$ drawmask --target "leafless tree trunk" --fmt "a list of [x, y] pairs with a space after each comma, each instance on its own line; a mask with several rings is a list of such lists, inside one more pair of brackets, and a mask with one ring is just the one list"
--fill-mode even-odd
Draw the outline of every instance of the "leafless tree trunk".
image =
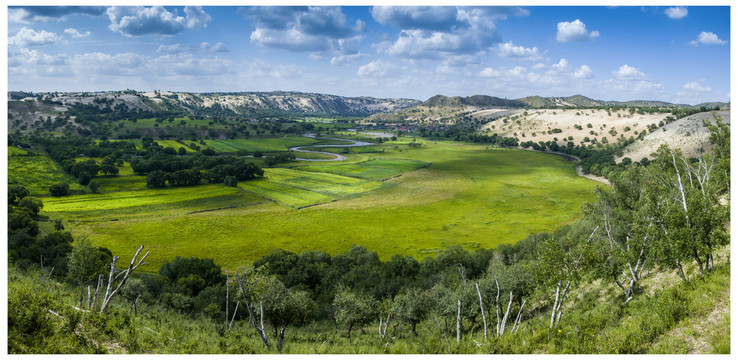
[[497, 321], [496, 328], [496, 338], [499, 338], [500, 334], [500, 319], [499, 306], [499, 302], [500, 290], [499, 283], [496, 276], [494, 276], [497, 289], [496, 302], [495, 301], [496, 313], [496, 317]]
[[513, 333], [517, 333], [517, 332], [519, 328], [519, 324], [521, 320], [522, 311], [524, 306], [526, 302], [526, 299], [524, 299], [522, 304], [520, 308], [514, 324], [513, 327]]
[[[256, 322], [253, 315], [252, 303], [248, 302], [246, 305], [249, 310], [250, 322], [254, 327], [261, 337], [267, 349], [271, 349], [268, 341], [268, 337], [265, 331], [264, 320], [263, 302], [260, 302], [260, 327]], [[248, 293], [247, 295], [243, 286], [243, 282], [238, 273], [236, 273], [236, 277], [239, 287], [239, 289], [244, 298], [249, 299]]]
[[225, 310], [225, 325], [224, 323], [225, 328], [228, 328], [229, 308], [229, 287], [228, 270], [226, 266], [226, 289]]
[[137, 314], [137, 303], [141, 296], [142, 295], [138, 295], [134, 301], [131, 307], [130, 312], [131, 310], [134, 314], [134, 318]]
[[557, 285], [556, 298], [553, 306], [550, 324], [551, 329], [555, 323], [558, 323], [561, 315], [561, 311], [560, 309], [567, 292], [570, 285], [571, 281], [567, 281], [567, 283], [562, 292], [561, 289], [562, 283], [560, 280]]
[[508, 317], [511, 307], [511, 306], [513, 299], [513, 295], [511, 291], [510, 293], [510, 300], [509, 300], [507, 309], [503, 318], [501, 326], [500, 335], [503, 335], [505, 331], [505, 328]]
[[97, 287], [95, 293], [92, 304], [90, 310], [94, 311], [97, 307], [98, 302], [101, 289], [102, 289], [103, 283], [103, 275], [99, 274]]
[[384, 323], [384, 328], [383, 325], [382, 319], [380, 316], [379, 327], [379, 334], [381, 338], [384, 338], [386, 335], [389, 322], [391, 314], [388, 313], [386, 321]]
[[91, 298], [91, 288], [88, 284], [87, 291], [87, 299], [86, 306], [89, 310]]
[[466, 275], [465, 267], [461, 264], [458, 265], [458, 269], [460, 276], [461, 280], [462, 280], [464, 285], [466, 285], [467, 282]]
[[233, 325], [234, 320], [237, 313], [238, 308], [240, 304], [240, 301], [238, 301], [235, 308], [233, 313], [232, 318], [228, 327], [228, 330], [231, 330]]
[[278, 336], [277, 347], [278, 352], [280, 352], [281, 354], [283, 341], [284, 339], [284, 335], [287, 325], [288, 324], [284, 323], [283, 324], [280, 331]]
[[476, 283], [476, 289], [478, 294], [480, 305], [481, 312], [483, 320], [484, 330], [484, 336], [485, 342], [487, 341], [488, 333], [487, 328], [487, 324], [485, 312], [483, 305], [483, 302], [480, 289], [478, 283]]
[[457, 300], [457, 344], [460, 343], [461, 338], [462, 322], [462, 317], [461, 312], [462, 308], [462, 304], [461, 300]]
[[[115, 276], [116, 265], [119, 258], [119, 256], [115, 256], [111, 264], [111, 271], [109, 276], [109, 280], [105, 296], [101, 307], [100, 314], [103, 314], [110, 304], [110, 302], [115, 295], [117, 295], [120, 290], [135, 269], [141, 265], [146, 263], [143, 262], [149, 254], [149, 251], [136, 263], [137, 258], [144, 246], [142, 245], [136, 252], [127, 270], [124, 271]], [[114, 281], [123, 274], [123, 278], [114, 291], [112, 288]]]

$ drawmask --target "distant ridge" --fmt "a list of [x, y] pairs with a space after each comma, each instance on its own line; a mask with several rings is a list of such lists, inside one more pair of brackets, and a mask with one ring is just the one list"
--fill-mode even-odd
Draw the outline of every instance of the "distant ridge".
[[436, 95], [426, 101], [421, 105], [426, 106], [470, 106], [483, 108], [484, 107], [508, 107], [513, 108], [526, 106], [526, 104], [517, 100], [511, 100], [485, 95], [476, 95], [468, 97], [459, 97], [461, 96], [448, 97], [441, 95]]

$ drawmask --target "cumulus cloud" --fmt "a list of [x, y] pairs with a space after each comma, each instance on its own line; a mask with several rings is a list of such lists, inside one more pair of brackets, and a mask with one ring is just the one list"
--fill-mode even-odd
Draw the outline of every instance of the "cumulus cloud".
[[87, 37], [91, 35], [91, 31], [87, 31], [83, 33], [81, 33], [77, 30], [73, 28], [68, 28], [64, 30], [64, 33], [67, 34], [73, 38], [80, 38]]
[[250, 41], [261, 46], [299, 52], [321, 52], [336, 51], [346, 53], [341, 49], [352, 46], [348, 43], [356, 40], [355, 33], [365, 30], [366, 24], [358, 19], [352, 27], [340, 7], [280, 7], [258, 7], [244, 8], [239, 10], [244, 16], [251, 19], [256, 27], [250, 35]]
[[593, 39], [600, 35], [598, 31], [593, 31], [589, 32], [586, 28], [586, 25], [578, 19], [571, 22], [559, 22], [557, 25], [557, 31], [556, 40], [559, 42], [566, 42], [585, 41]]
[[497, 52], [498, 56], [515, 58], [528, 61], [539, 61], [542, 57], [539, 53], [537, 47], [530, 48], [526, 48], [522, 46], [516, 46], [510, 41], [506, 43], [502, 43], [498, 44]]
[[356, 53], [354, 54], [342, 54], [338, 56], [332, 57], [330, 61], [331, 66], [339, 66], [350, 65], [355, 63], [363, 57], [368, 56], [360, 53]]
[[690, 42], [689, 44], [694, 46], [698, 46], [699, 44], [708, 45], [722, 45], [727, 43], [727, 41], [719, 39], [718, 35], [711, 32], [707, 32], [703, 31], [698, 35], [697, 39]]
[[515, 7], [510, 8], [504, 7], [399, 7], [395, 8], [375, 7], [372, 11], [372, 17], [381, 24], [391, 24], [401, 28], [398, 37], [392, 42], [388, 41], [378, 44], [379, 50], [393, 56], [414, 59], [437, 59], [451, 55], [474, 54], [482, 54], [491, 46], [501, 40], [496, 28], [495, 21], [511, 15], [523, 16], [528, 14], [527, 10]]
[[636, 68], [626, 64], [623, 65], [615, 71], [613, 73], [617, 78], [622, 79], [642, 79], [646, 77], [644, 73], [640, 71]]
[[221, 42], [216, 43], [215, 45], [211, 45], [211, 44], [207, 42], [203, 42], [200, 44], [200, 48], [206, 51], [215, 52], [228, 52], [229, 50], [225, 44]]
[[622, 97], [633, 99], [641, 98], [642, 99], [654, 99], [664, 94], [664, 88], [662, 84], [651, 79], [644, 73], [635, 67], [626, 64], [621, 66], [616, 70], [612, 72], [614, 78], [606, 80], [600, 83], [600, 87], [604, 92], [612, 94], [618, 94]]
[[163, 7], [159, 6], [145, 7], [141, 6], [131, 7], [119, 7], [115, 6], [107, 9], [107, 14], [110, 21], [109, 28], [113, 31], [118, 32], [127, 37], [150, 35], [166, 35], [170, 36], [179, 34], [186, 29], [199, 29], [207, 26], [207, 23], [211, 21], [211, 17], [203, 11], [201, 7], [192, 7], [186, 6], [184, 10], [186, 17], [179, 16], [175, 13], [171, 13]]
[[37, 31], [24, 27], [13, 36], [8, 39], [8, 44], [15, 46], [39, 46], [54, 43], [62, 39], [60, 36], [53, 32], [49, 32], [44, 30]]
[[64, 20], [68, 16], [78, 14], [94, 16], [102, 15], [105, 11], [105, 7], [101, 6], [12, 6], [8, 8], [8, 18], [9, 22], [29, 24], [54, 20]]
[[562, 58], [557, 64], [552, 65], [552, 69], [557, 72], [561, 72], [565, 71], [569, 69], [569, 63], [566, 59]]
[[594, 77], [594, 73], [589, 66], [585, 65], [583, 65], [575, 71], [572, 76], [577, 79], [589, 79], [593, 77]]
[[400, 7], [396, 6], [376, 6], [371, 9], [371, 16], [379, 23], [384, 25], [391, 24], [404, 29], [447, 30], [457, 23], [457, 10], [455, 7], [433, 6]]
[[703, 92], [708, 92], [712, 90], [709, 86], [702, 86], [699, 82], [695, 81], [683, 85], [683, 89], [688, 91]]
[[688, 12], [687, 8], [679, 6], [677, 7], [672, 7], [665, 9], [665, 13], [669, 18], [674, 19], [681, 19], [687, 16]]
[[168, 45], [160, 44], [156, 51], [158, 53], [166, 53], [173, 54], [191, 51], [193, 50], [193, 46], [189, 45], [177, 44]]
[[387, 77], [395, 75], [399, 73], [400, 69], [397, 65], [380, 60], [376, 60], [364, 65], [359, 67], [356, 74], [360, 76], [369, 77]]

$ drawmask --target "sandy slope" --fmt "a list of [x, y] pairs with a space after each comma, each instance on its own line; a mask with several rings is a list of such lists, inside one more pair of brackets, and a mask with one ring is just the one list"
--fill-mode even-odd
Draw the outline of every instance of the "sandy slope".
[[[531, 140], [535, 142], [556, 140], [560, 145], [565, 145], [567, 141], [572, 141], [577, 145], [582, 144], [586, 137], [591, 140], [596, 138], [599, 143], [604, 136], [610, 144], [622, 136], [627, 139], [632, 136], [637, 138], [637, 134], [647, 129], [648, 124], [657, 124], [670, 114], [631, 114], [626, 110], [612, 111], [609, 115], [607, 110], [579, 109], [547, 109], [545, 110], [530, 110], [505, 116], [487, 124], [483, 127], [483, 131], [496, 132], [501, 136], [516, 137], [522, 142]], [[561, 133], [548, 133], [554, 129], [561, 129]], [[582, 130], [576, 129], [575, 125], [581, 126]], [[591, 127], [586, 126], [591, 123]], [[570, 135], [573, 139], [569, 140]]]
[[[643, 139], [626, 147], [623, 157], [616, 158], [616, 162], [620, 162], [624, 156], [628, 157], [637, 162], [644, 157], [651, 158], [650, 154], [655, 152], [662, 144], [668, 144], [669, 146], [681, 149], [684, 155], [694, 157], [700, 155], [700, 150], [709, 151], [710, 147], [709, 140], [709, 134], [706, 127], [703, 126], [703, 120], [713, 120], [712, 113], [706, 112], [686, 117], [666, 125], [661, 129], [649, 134]], [[716, 113], [721, 117], [725, 123], [730, 124], [730, 111], [720, 111]]]

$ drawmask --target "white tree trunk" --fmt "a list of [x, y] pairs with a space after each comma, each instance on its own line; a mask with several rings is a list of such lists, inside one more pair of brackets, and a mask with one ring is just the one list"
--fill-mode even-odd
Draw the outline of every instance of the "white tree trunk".
[[[149, 255], [148, 251], [136, 264], [136, 259], [144, 247], [143, 244], [136, 252], [127, 270], [118, 274], [118, 276], [114, 276], [115, 266], [119, 257], [114, 257], [111, 265], [111, 269], [108, 286], [105, 294], [103, 303], [101, 307], [100, 314], [103, 314], [109, 305], [111, 300], [115, 297], [135, 269], [142, 265], [144, 260]], [[111, 291], [113, 283], [119, 275], [124, 275], [124, 277], [115, 289]]]
[[505, 331], [505, 328], [508, 317], [511, 307], [511, 306], [513, 299], [513, 295], [511, 291], [510, 294], [510, 298], [507, 309], [503, 318], [501, 326], [500, 335], [503, 335]]
[[514, 324], [513, 327], [513, 333], [517, 333], [517, 332], [519, 328], [519, 324], [521, 320], [522, 312], [524, 306], [526, 302], [526, 299], [524, 299], [522, 304], [520, 308]]
[[461, 313], [462, 309], [462, 304], [461, 300], [458, 300], [457, 305], [457, 344], [460, 343], [461, 338], [462, 322], [462, 317]]
[[481, 313], [483, 318], [484, 332], [484, 339], [486, 343], [488, 336], [487, 326], [487, 322], [485, 312], [483, 305], [483, 302], [480, 289], [478, 283], [476, 283], [476, 289], [478, 294], [480, 305]]
[[553, 328], [554, 322], [556, 318], [556, 316], [557, 306], [559, 302], [559, 298], [561, 287], [561, 282], [559, 281], [557, 285], [555, 301], [552, 308], [552, 312], [550, 322], [550, 328]]
[[496, 315], [497, 322], [496, 327], [496, 338], [499, 338], [500, 334], [500, 322], [499, 303], [500, 289], [498, 281], [496, 276], [494, 276], [497, 289], [496, 302], [495, 301]]

